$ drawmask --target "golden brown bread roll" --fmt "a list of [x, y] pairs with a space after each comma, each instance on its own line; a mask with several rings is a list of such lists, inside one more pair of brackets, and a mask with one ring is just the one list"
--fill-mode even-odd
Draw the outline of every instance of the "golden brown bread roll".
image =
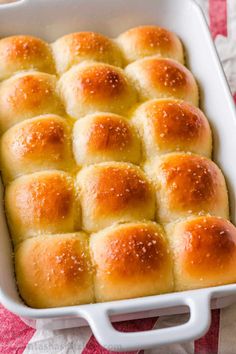
[[157, 219], [162, 223], [166, 223], [171, 222], [179, 218], [194, 214], [202, 214], [207, 213], [228, 218], [228, 199], [227, 190], [223, 174], [214, 162], [206, 158], [197, 155], [180, 153], [174, 153], [165, 155], [145, 166], [146, 171], [153, 181], [154, 181], [157, 195]]
[[183, 63], [184, 59], [183, 48], [181, 42], [176, 34], [166, 29], [156, 26], [140, 26], [138, 27], [132, 28], [118, 36], [117, 41], [121, 48], [124, 54], [126, 61], [126, 63], [130, 63], [139, 59], [149, 56], [157, 55], [159, 57], [171, 58]]
[[93, 60], [98, 62], [102, 62], [117, 66], [122, 66], [122, 55], [119, 48], [112, 40], [107, 37], [95, 32], [78, 32], [65, 35], [57, 40], [52, 44], [52, 48], [55, 60], [57, 71], [60, 74], [62, 74], [73, 66], [87, 60]]
[[202, 111], [196, 107], [186, 102], [172, 99], [154, 99], [142, 104], [134, 113], [132, 120], [134, 124], [137, 128], [142, 139], [145, 158], [153, 158], [158, 155], [165, 153], [177, 151], [188, 151], [209, 157], [211, 156], [212, 146], [212, 141], [211, 130], [207, 119]]
[[80, 227], [80, 213], [78, 201], [75, 203], [74, 182], [70, 175], [61, 171], [45, 171], [23, 176], [15, 180], [6, 188], [5, 199], [5, 205], [8, 222], [14, 244], [18, 243], [29, 237], [46, 234], [72, 232], [76, 230]]
[[82, 225], [85, 230], [91, 232], [95, 232], [116, 222], [120, 222], [133, 221], [146, 219], [153, 220], [155, 212], [155, 198], [152, 186], [140, 168], [128, 163], [116, 162], [108, 162], [89, 166], [81, 170], [77, 176], [76, 186], [80, 199], [82, 210]]
[[110, 113], [96, 113], [84, 117], [75, 123], [73, 131], [73, 148], [76, 161], [79, 165], [110, 161], [123, 161], [135, 163], [139, 162], [141, 153], [140, 142], [133, 126], [124, 117]]
[[235, 267], [236, 261], [236, 230], [235, 226], [225, 219], [212, 216], [205, 216], [185, 220], [179, 223], [170, 224], [167, 229], [170, 247], [172, 250], [174, 262], [175, 290], [178, 291], [226, 284], [236, 282], [236, 271]]
[[112, 226], [97, 233], [91, 235], [90, 244], [91, 256], [95, 265], [96, 271], [94, 279], [95, 298], [97, 302], [131, 298], [136, 297], [158, 294], [170, 291], [173, 291], [173, 285], [172, 264], [167, 242], [166, 238], [161, 227], [155, 223], [149, 222], [146, 223], [139, 222]]
[[1, 139], [0, 146], [0, 153], [2, 174], [5, 184], [21, 175], [48, 169], [68, 170], [72, 170], [73, 166], [73, 160], [71, 146], [71, 136], [70, 127], [65, 119], [55, 115], [50, 115], [48, 114], [27, 120], [20, 123], [7, 130]]
[[136, 87], [139, 93], [139, 98], [143, 101], [154, 98], [175, 98], [184, 100], [198, 106], [199, 97], [198, 94], [198, 88], [195, 80], [191, 72], [185, 67], [176, 61], [171, 59], [152, 57], [141, 59], [127, 66], [125, 71], [131, 81]]
[[15, 253], [15, 265], [17, 281], [21, 296], [27, 305], [36, 308], [44, 308], [75, 305], [92, 302], [94, 301], [93, 282], [93, 270], [90, 259], [88, 243], [88, 237], [84, 232], [73, 233], [75, 234], [41, 236], [26, 240], [20, 244]]
[[62, 75], [58, 85], [59, 91], [65, 105], [67, 113], [74, 118], [80, 118], [90, 113], [94, 113], [98, 111], [109, 112], [120, 114], [126, 114], [128, 109], [136, 102], [137, 97], [136, 92], [130, 83], [122, 69], [107, 64], [99, 63], [82, 63], [71, 68], [69, 71]]
[[20, 73], [1, 83], [0, 84], [0, 133], [5, 131], [15, 124], [23, 120], [43, 114], [54, 114], [63, 115], [64, 109], [62, 104], [56, 92], [56, 77], [48, 74], [36, 72], [30, 72], [26, 73]]
[[49, 44], [38, 38], [31, 36], [27, 35], [18, 35], [4, 38], [0, 40], [0, 80], [6, 79], [10, 76], [19, 71], [28, 70], [32, 70], [32, 69], [44, 72], [50, 73], [54, 73], [54, 65], [51, 50]]

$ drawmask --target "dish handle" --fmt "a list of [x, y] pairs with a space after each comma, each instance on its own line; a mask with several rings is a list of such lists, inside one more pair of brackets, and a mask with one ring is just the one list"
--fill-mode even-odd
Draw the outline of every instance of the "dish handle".
[[[123, 304], [115, 305], [112, 310], [112, 303], [107, 304], [103, 303], [98, 306], [91, 311], [86, 311], [82, 314], [88, 322], [92, 330], [94, 335], [100, 344], [107, 349], [118, 352], [144, 349], [148, 349], [159, 346], [173, 343], [189, 341], [203, 336], [209, 328], [211, 320], [210, 299], [210, 294], [205, 292], [199, 292], [191, 295], [176, 294], [171, 296], [158, 296], [140, 299], [136, 311], [134, 304], [127, 302]], [[109, 316], [120, 313], [127, 313], [145, 311], [154, 309], [175, 307], [181, 305], [189, 307], [190, 315], [188, 322], [173, 327], [137, 332], [118, 332], [112, 325]]]

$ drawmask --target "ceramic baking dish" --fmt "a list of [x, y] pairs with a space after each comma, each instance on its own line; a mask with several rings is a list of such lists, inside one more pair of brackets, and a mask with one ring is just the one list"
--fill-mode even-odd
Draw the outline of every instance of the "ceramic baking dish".
[[[144, 24], [158, 24], [176, 32], [182, 40], [186, 48], [188, 65], [197, 79], [201, 90], [201, 107], [205, 112], [211, 123], [214, 135], [214, 159], [224, 171], [229, 189], [232, 221], [236, 223], [235, 212], [236, 172], [235, 156], [236, 148], [236, 117], [234, 104], [202, 12], [193, 0], [52, 0], [21, 0], [21, 1], [0, 7], [0, 37], [16, 34], [32, 34], [43, 38], [48, 41], [52, 41], [63, 35], [74, 31], [87, 30], [98, 31], [112, 37], [131, 27]], [[20, 316], [31, 326], [52, 329], [74, 327], [89, 324], [96, 338], [104, 347], [117, 351], [123, 351], [148, 348], [171, 343], [185, 341], [202, 336], [208, 329], [210, 322], [210, 308], [215, 307], [219, 308], [231, 304], [236, 298], [236, 284], [184, 292], [97, 304], [47, 309], [32, 309], [23, 304], [17, 292], [14, 276], [11, 246], [5, 219], [3, 203], [0, 207], [0, 253], [0, 302], [11, 311]], [[115, 330], [110, 321], [149, 317], [157, 315], [180, 313], [190, 311], [189, 322], [175, 327], [136, 333], [122, 333]], [[1, 185], [1, 195], [3, 190]]]

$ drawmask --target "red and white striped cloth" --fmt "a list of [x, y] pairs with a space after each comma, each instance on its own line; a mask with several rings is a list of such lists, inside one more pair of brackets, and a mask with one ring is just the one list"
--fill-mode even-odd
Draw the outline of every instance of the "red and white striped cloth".
[[[0, 353], [3, 354], [70, 354], [108, 354], [110, 353], [99, 345], [88, 327], [53, 331], [35, 330], [29, 327], [16, 316], [12, 314], [2, 307], [0, 307]], [[234, 39], [236, 39], [236, 0], [196, 0], [202, 7], [209, 21], [210, 28], [223, 64], [229, 82], [236, 102], [236, 43]], [[209, 332], [202, 338], [198, 340], [182, 344], [176, 344], [143, 352], [141, 353], [150, 354], [236, 354], [236, 337], [235, 333], [236, 323], [236, 304], [225, 309], [212, 311], [212, 323]], [[182, 322], [186, 319], [186, 315], [169, 316], [122, 322], [115, 324], [116, 329], [123, 331], [136, 331], [161, 327], [165, 327]]]

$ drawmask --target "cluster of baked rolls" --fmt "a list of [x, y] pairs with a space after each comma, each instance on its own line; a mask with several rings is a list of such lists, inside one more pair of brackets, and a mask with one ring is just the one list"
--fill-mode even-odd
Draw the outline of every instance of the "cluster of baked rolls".
[[165, 29], [153, 26], [144, 26], [128, 30], [113, 40], [95, 32], [81, 32], [65, 35], [50, 45], [38, 38], [30, 36], [14, 36], [0, 40], [0, 121], [1, 140], [0, 151], [2, 177], [5, 185], [5, 207], [10, 231], [14, 246], [16, 279], [21, 297], [30, 307], [43, 308], [131, 298], [236, 282], [236, 229], [229, 221], [227, 190], [223, 174], [211, 159], [212, 147], [211, 129], [205, 114], [198, 108], [199, 98], [198, 87], [194, 76], [184, 65], [184, 54], [181, 42], [175, 34]]

